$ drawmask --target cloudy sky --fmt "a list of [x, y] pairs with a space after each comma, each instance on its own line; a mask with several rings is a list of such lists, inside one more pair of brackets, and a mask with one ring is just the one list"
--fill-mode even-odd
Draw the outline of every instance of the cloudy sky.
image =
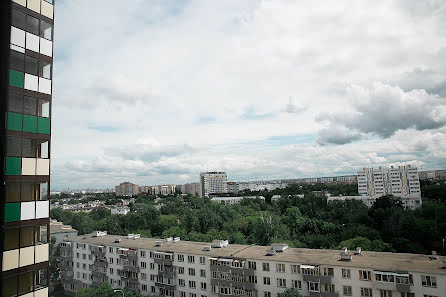
[[446, 0], [357, 1], [241, 0], [94, 0], [58, 0], [55, 9], [55, 37], [52, 154], [52, 189], [111, 187], [125, 180], [144, 185], [195, 182], [202, 170], [225, 170], [230, 180], [238, 181], [352, 174], [361, 167], [413, 164], [423, 169], [446, 169]]

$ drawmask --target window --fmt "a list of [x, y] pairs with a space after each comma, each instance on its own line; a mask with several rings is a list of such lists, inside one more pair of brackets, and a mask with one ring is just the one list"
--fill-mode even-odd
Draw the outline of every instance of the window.
[[278, 278], [277, 279], [277, 286], [280, 287], [286, 287], [286, 279]]
[[40, 23], [40, 37], [42, 37], [46, 39], [51, 41], [52, 39], [52, 25], [46, 22], [41, 20]]
[[195, 257], [193, 256], [188, 256], [188, 263], [195, 263]]
[[270, 279], [270, 277], [263, 277], [263, 281], [264, 285], [270, 285], [271, 284]]
[[388, 290], [380, 290], [380, 296], [383, 297], [392, 297], [392, 291]]
[[182, 291], [178, 292], [180, 293], [180, 297], [185, 297], [186, 295], [186, 293]]
[[429, 295], [424, 294], [423, 297], [437, 297], [439, 296]]
[[144, 283], [141, 287], [142, 291], [147, 291], [147, 285], [144, 285]]
[[20, 29], [25, 30], [26, 28], [26, 14], [18, 10], [14, 9], [12, 11], [12, 26], [16, 27]]
[[206, 291], [207, 289], [207, 284], [205, 282], [201, 282], [200, 286], [201, 284], [201, 290]]
[[184, 262], [184, 255], [180, 254], [177, 255], [177, 260], [180, 262]]
[[194, 281], [189, 281], [189, 287], [192, 288], [196, 288], [196, 282]]
[[283, 273], [285, 272], [285, 264], [276, 264], [276, 272]]
[[112, 264], [113, 264], [114, 260], [114, 258], [110, 257], [109, 259], [109, 263]]
[[328, 268], [324, 267], [323, 272], [325, 276], [333, 276], [334, 274], [333, 268]]
[[324, 288], [325, 292], [335, 292], [335, 285], [333, 284], [324, 284]]
[[422, 286], [427, 287], [437, 287], [436, 277], [432, 276], [421, 275], [422, 282]]
[[36, 76], [38, 75], [38, 59], [35, 58], [30, 56], [25, 56], [25, 72]]
[[220, 294], [225, 295], [230, 295], [231, 293], [231, 289], [228, 287], [220, 287]]
[[271, 297], [271, 292], [264, 292], [264, 297]]
[[180, 287], [184, 287], [185, 285], [185, 280], [183, 279], [178, 279], [178, 283]]
[[342, 269], [342, 278], [351, 278], [351, 273], [350, 269]]
[[269, 263], [262, 263], [263, 272], [264, 271], [270, 271], [270, 267]]
[[256, 262], [250, 261], [248, 261], [248, 268], [251, 269], [256, 270]]
[[34, 227], [22, 227], [24, 228], [20, 228], [20, 247], [25, 247], [34, 245]]
[[200, 277], [206, 277], [206, 271], [202, 269], [200, 271]]
[[359, 270], [359, 279], [365, 281], [370, 281], [371, 279], [371, 273], [372, 272], [368, 271]]
[[[155, 269], [155, 266], [154, 263], [150, 263], [150, 269], [153, 270]], [[184, 273], [184, 270], [183, 270], [183, 273]], [[184, 268], [183, 269], [184, 269]]]
[[37, 111], [37, 99], [33, 97], [25, 96], [24, 95], [23, 102], [23, 113], [26, 114], [32, 115], [36, 115]]
[[248, 276], [248, 283], [257, 283], [257, 276]]
[[39, 20], [29, 15], [27, 15], [26, 18], [26, 31], [36, 35], [39, 35]]
[[196, 297], [196, 294], [194, 293], [189, 293], [189, 297]]
[[14, 93], [9, 93], [8, 100], [8, 111], [20, 113], [22, 113], [23, 97], [24, 96]]
[[184, 267], [178, 267], [178, 274], [184, 274]]
[[147, 267], [146, 262], [141, 262], [141, 268], [145, 269]]
[[317, 292], [321, 291], [319, 289], [319, 283], [317, 282], [310, 282], [309, 280], [308, 285], [308, 290], [311, 292]]
[[15, 249], [19, 248], [19, 229], [17, 228], [13, 229], [5, 229], [4, 231], [5, 235], [4, 246], [4, 250], [8, 250]]
[[300, 266], [298, 265], [292, 264], [291, 267], [291, 272], [294, 273], [300, 273]]
[[195, 269], [193, 268], [188, 268], [188, 274], [192, 276], [195, 276]]
[[[37, 109], [38, 107], [38, 116], [48, 118], [50, 117], [50, 105], [48, 100], [43, 99], [39, 99]], [[112, 254], [113, 248], [110, 248], [111, 252]]]
[[20, 157], [21, 155], [21, 144], [22, 138], [19, 137], [9, 136], [7, 138], [7, 156], [15, 156]]
[[13, 50], [11, 50], [10, 53], [10, 68], [16, 70], [23, 72], [24, 72], [25, 56], [24, 54]]
[[350, 286], [343, 286], [343, 295], [346, 296], [352, 296], [352, 287]]
[[299, 280], [292, 280], [292, 287], [297, 289], [301, 289], [302, 288], [301, 285], [301, 281]]
[[370, 288], [361, 288], [361, 297], [370, 297], [374, 296], [372, 294], [372, 289]]
[[206, 263], [205, 258], [206, 257], [200, 257], [200, 264], [205, 264]]

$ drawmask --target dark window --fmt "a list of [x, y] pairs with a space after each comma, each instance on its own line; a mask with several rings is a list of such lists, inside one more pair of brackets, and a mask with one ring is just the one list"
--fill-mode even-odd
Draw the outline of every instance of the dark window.
[[40, 195], [39, 195], [37, 200], [48, 200], [48, 183], [42, 183], [39, 185], [40, 191]]
[[43, 268], [37, 271], [36, 272], [36, 290], [39, 288], [48, 286], [48, 270], [47, 268]]
[[20, 182], [6, 182], [6, 202], [16, 202], [20, 201]]
[[34, 58], [35, 57], [26, 56], [25, 59], [25, 72], [31, 74], [38, 76], [38, 59]]
[[21, 190], [21, 201], [35, 201], [36, 187], [33, 183], [22, 183]]
[[34, 227], [23, 227], [25, 228], [20, 228], [20, 247], [24, 247], [33, 246], [34, 244]]
[[24, 96], [24, 100], [23, 113], [25, 114], [36, 115], [37, 103], [37, 99], [33, 97]]
[[44, 61], [40, 61], [39, 76], [43, 77], [47, 79], [51, 79], [51, 73], [52, 67], [51, 63]]
[[22, 155], [23, 157], [36, 158], [37, 154], [36, 140], [33, 139], [23, 138]]
[[49, 142], [46, 140], [39, 140], [37, 146], [37, 151], [38, 149], [37, 156], [39, 158], [49, 158]]
[[33, 291], [33, 285], [34, 281], [33, 280], [34, 276], [34, 272], [28, 272], [20, 275], [19, 276], [19, 286], [18, 290], [19, 295]]
[[10, 297], [17, 296], [17, 286], [18, 278], [17, 276], [13, 276], [11, 277], [2, 279], [2, 292], [1, 296], [4, 297]]
[[9, 111], [13, 112], [22, 113], [23, 96], [15, 93], [9, 93], [8, 108]]
[[47, 235], [48, 225], [39, 225], [41, 226], [36, 226], [36, 242], [39, 244], [43, 244], [48, 243], [48, 239]]
[[40, 36], [48, 40], [52, 40], [52, 25], [51, 25], [44, 21], [41, 21], [41, 23]]
[[24, 72], [24, 62], [25, 58], [24, 54], [13, 50], [11, 50], [10, 53], [10, 68], [13, 69]]
[[17, 228], [13, 229], [6, 229], [4, 230], [5, 234], [4, 247], [5, 250], [10, 250], [19, 248], [19, 229]]
[[13, 156], [20, 157], [21, 155], [21, 139], [20, 137], [8, 136], [7, 141], [7, 156]]
[[28, 14], [26, 19], [27, 21], [26, 27], [26, 31], [36, 35], [39, 35], [39, 21], [38, 19], [33, 17], [29, 15]]
[[12, 12], [12, 26], [25, 30], [26, 28], [26, 14], [22, 12], [15, 9], [13, 9]]

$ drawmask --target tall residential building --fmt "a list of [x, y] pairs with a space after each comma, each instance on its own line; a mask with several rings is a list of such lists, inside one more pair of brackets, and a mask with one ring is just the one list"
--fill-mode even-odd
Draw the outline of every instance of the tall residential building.
[[0, 49], [0, 125], [1, 129], [0, 142], [1, 181], [0, 186], [0, 212], [1, 228], [0, 232], [1, 290], [1, 297], [21, 296], [48, 297], [49, 229], [50, 158], [53, 52], [53, 0], [1, 0], [0, 5]]
[[115, 194], [118, 196], [129, 196], [138, 195], [140, 192], [140, 187], [136, 184], [135, 184], [128, 182], [124, 182], [119, 185], [115, 187]]
[[391, 195], [399, 197], [405, 197], [420, 198], [421, 194], [419, 178], [418, 172], [416, 167], [412, 167], [409, 165], [396, 167], [392, 166], [388, 169], [383, 169], [365, 168], [357, 173], [358, 185], [358, 191], [360, 195], [377, 196]]
[[200, 183], [189, 183], [187, 184], [181, 185], [181, 189], [180, 189], [183, 194], [189, 194], [199, 196], [201, 197], [202, 194], [201, 187]]
[[402, 297], [445, 296], [446, 288], [446, 280], [445, 257], [424, 255], [371, 252], [361, 252], [360, 247], [354, 252], [330, 250], [290, 248], [285, 244], [274, 244], [270, 246], [263, 246], [230, 244], [223, 240], [216, 240], [211, 243], [181, 241], [177, 238], [164, 240], [131, 235], [122, 238], [98, 232], [95, 236], [87, 235], [72, 237], [61, 244], [61, 277], [65, 291], [72, 294], [85, 287], [97, 287], [107, 281], [113, 288], [137, 290], [143, 295], [159, 295], [173, 297], [195, 297], [200, 296], [215, 297], [232, 296], [255, 297], [277, 297], [287, 289], [294, 288], [304, 296], [317, 297], [323, 296], [328, 297], [349, 296], [362, 297], [383, 296]]
[[226, 172], [204, 172], [200, 174], [200, 178], [201, 196], [204, 197], [209, 197], [209, 194], [223, 193], [227, 193], [227, 176]]

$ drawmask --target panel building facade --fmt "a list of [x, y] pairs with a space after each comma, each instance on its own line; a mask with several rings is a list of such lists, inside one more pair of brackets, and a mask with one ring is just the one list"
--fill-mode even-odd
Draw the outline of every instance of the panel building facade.
[[48, 296], [49, 230], [49, 214], [51, 123], [53, 64], [53, 25], [54, 5], [52, 0], [1, 0], [0, 5], [0, 21], [1, 25], [0, 58], [0, 153], [1, 180], [0, 187], [1, 244], [0, 248], [1, 284], [1, 296], [6, 297], [14, 296], [37, 297]]
[[226, 193], [227, 193], [227, 176], [226, 172], [201, 172], [200, 177], [201, 197], [209, 197], [209, 194]]
[[69, 238], [61, 244], [61, 268], [65, 291], [73, 296], [80, 288], [100, 286], [104, 282], [110, 283], [114, 289], [124, 288], [136, 290], [145, 295], [160, 295], [174, 297], [211, 297], [234, 296], [259, 297], [277, 297], [288, 288], [296, 288], [303, 296], [318, 297], [335, 297], [344, 296], [367, 297], [377, 296], [408, 297], [445, 297], [446, 287], [445, 257], [431, 257], [424, 255], [366, 252], [356, 252], [329, 250], [293, 249], [284, 244], [274, 244], [269, 247], [263, 246], [231, 245], [226, 241], [216, 240], [211, 243], [189, 242], [182, 241], [177, 238], [168, 240], [139, 238], [133, 234], [124, 239], [108, 235], [95, 237], [89, 235]]

